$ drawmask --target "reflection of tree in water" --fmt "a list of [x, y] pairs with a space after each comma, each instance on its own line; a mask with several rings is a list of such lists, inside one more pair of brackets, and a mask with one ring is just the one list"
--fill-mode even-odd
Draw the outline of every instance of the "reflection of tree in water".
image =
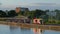
[[21, 27], [21, 31], [30, 31], [30, 28]]
[[10, 26], [10, 30], [14, 30], [19, 28], [16, 26]]
[[44, 30], [36, 28], [33, 28], [33, 33], [36, 34], [41, 34], [45, 31]]
[[20, 27], [16, 26], [10, 26], [10, 30], [11, 34], [16, 34], [20, 33]]

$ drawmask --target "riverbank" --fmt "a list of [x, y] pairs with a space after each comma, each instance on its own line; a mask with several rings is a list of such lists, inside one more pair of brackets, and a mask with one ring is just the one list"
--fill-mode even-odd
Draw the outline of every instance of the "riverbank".
[[3, 24], [12, 26], [16, 26], [28, 28], [38, 28], [48, 30], [56, 30], [60, 31], [60, 26], [58, 25], [43, 25], [37, 24], [33, 24], [21, 23], [10, 22], [6, 22], [0, 21], [0, 24]]

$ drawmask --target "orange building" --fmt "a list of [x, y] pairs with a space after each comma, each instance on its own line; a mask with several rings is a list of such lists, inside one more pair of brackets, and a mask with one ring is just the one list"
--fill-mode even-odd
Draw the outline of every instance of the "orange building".
[[19, 13], [21, 11], [19, 7], [16, 7], [15, 11], [17, 12], [15, 13]]
[[15, 13], [19, 13], [21, 11], [29, 11], [29, 9], [27, 8], [20, 7], [16, 7], [15, 11], [17, 12]]

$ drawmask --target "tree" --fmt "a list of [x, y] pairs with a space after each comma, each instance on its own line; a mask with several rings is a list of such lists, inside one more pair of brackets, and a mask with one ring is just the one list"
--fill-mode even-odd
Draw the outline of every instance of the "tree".
[[0, 17], [6, 17], [6, 13], [4, 11], [0, 10]]
[[40, 18], [41, 15], [45, 15], [47, 13], [45, 11], [41, 10], [37, 10], [39, 9], [33, 11], [29, 11], [28, 15], [30, 15], [28, 17], [33, 19], [34, 18]]
[[56, 19], [59, 20], [60, 20], [60, 10], [55, 9], [57, 10], [55, 10], [56, 14]]
[[42, 10], [37, 10], [39, 9], [35, 10], [34, 15], [35, 13], [35, 17], [39, 18], [41, 15], [45, 15], [46, 13]]
[[34, 12], [36, 11], [29, 11], [28, 16], [28, 18], [33, 19], [35, 15]]
[[24, 15], [24, 11], [20, 11], [19, 15], [20, 13], [20, 15]]
[[10, 17], [14, 17], [18, 15], [15, 11], [16, 10], [10, 10], [8, 13], [9, 18]]

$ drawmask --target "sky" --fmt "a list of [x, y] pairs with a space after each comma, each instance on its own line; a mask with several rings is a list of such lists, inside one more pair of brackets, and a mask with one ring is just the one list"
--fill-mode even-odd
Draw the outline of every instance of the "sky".
[[60, 0], [0, 0], [0, 11], [1, 9], [4, 10], [15, 9], [17, 7], [26, 7], [30, 9], [30, 10], [39, 9], [51, 9], [49, 10], [54, 9], [60, 9]]

